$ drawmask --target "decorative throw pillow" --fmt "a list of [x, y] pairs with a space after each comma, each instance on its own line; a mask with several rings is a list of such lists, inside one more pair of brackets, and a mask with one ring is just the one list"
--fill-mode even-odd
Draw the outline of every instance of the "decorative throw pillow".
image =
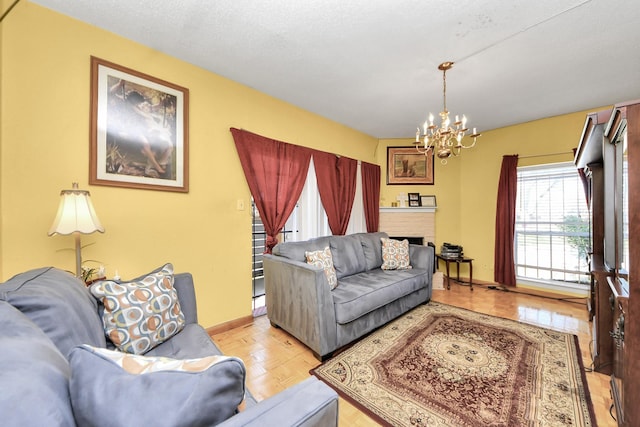
[[101, 300], [104, 306], [103, 321], [105, 332], [117, 348], [127, 353], [142, 354], [165, 341], [183, 329], [185, 323], [185, 319], [180, 307], [177, 294], [173, 286], [173, 266], [169, 264], [139, 280], [129, 282], [101, 281], [92, 285], [90, 291], [94, 297]]
[[83, 345], [72, 349], [69, 359], [71, 374], [69, 389], [73, 410], [77, 424], [90, 427], [107, 426], [204, 426], [215, 425], [233, 416], [244, 397], [246, 371], [243, 363], [239, 358], [215, 355], [197, 359], [179, 360], [161, 357], [147, 357]]
[[325, 274], [331, 290], [335, 289], [337, 286], [337, 280], [336, 271], [334, 267], [333, 262], [331, 251], [329, 245], [322, 250], [314, 251], [306, 251], [305, 254], [307, 263], [318, 267], [323, 268]]
[[409, 253], [409, 244], [407, 239], [400, 241], [392, 239], [381, 238], [382, 246], [382, 254], [383, 262], [381, 269], [385, 270], [404, 269], [411, 269]]

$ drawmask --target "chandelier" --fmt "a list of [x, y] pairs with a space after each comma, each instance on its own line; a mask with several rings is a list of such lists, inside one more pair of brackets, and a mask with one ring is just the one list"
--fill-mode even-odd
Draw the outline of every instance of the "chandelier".
[[449, 157], [453, 156], [457, 156], [461, 154], [461, 150], [474, 147], [477, 139], [482, 134], [478, 134], [475, 127], [469, 136], [474, 141], [469, 145], [465, 145], [461, 142], [468, 131], [466, 126], [467, 118], [463, 115], [461, 119], [456, 115], [455, 120], [452, 124], [447, 108], [446, 101], [446, 72], [451, 69], [454, 63], [449, 61], [441, 64], [437, 68], [443, 72], [443, 109], [439, 114], [441, 121], [440, 126], [434, 125], [434, 115], [430, 114], [428, 120], [424, 123], [422, 131], [419, 127], [417, 128], [415, 146], [418, 152], [426, 155], [430, 152], [434, 152], [441, 161], [442, 164], [446, 164]]

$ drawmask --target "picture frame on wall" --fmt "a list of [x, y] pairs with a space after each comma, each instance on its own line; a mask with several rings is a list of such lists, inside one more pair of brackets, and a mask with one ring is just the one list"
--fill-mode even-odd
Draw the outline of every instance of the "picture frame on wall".
[[90, 135], [90, 184], [132, 188], [182, 192], [189, 192], [188, 141], [189, 93], [188, 89], [111, 62], [91, 56]]
[[418, 153], [415, 147], [387, 147], [387, 185], [434, 185], [434, 162], [433, 153], [431, 150], [425, 154]]
[[420, 196], [421, 202], [421, 206], [424, 207], [437, 207], [436, 200], [436, 196], [434, 195], [422, 195]]
[[420, 207], [421, 205], [420, 193], [408, 193], [408, 201], [409, 207]]

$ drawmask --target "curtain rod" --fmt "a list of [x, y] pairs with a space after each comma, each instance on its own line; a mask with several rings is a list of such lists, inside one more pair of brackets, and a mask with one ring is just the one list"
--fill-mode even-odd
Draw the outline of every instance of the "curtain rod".
[[544, 154], [536, 155], [520, 156], [517, 158], [521, 159], [532, 158], [541, 157], [552, 156], [569, 154], [573, 154], [573, 151], [567, 151], [565, 152], [561, 152]]

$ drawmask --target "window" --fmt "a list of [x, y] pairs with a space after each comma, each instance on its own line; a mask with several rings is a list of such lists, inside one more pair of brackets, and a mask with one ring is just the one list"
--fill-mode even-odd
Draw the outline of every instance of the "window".
[[534, 281], [562, 287], [586, 289], [590, 282], [587, 256], [590, 251], [590, 231], [589, 214], [581, 181], [574, 165], [570, 163], [564, 163], [530, 167], [518, 167], [518, 187], [516, 203], [515, 246], [515, 259], [516, 275], [520, 281]]

